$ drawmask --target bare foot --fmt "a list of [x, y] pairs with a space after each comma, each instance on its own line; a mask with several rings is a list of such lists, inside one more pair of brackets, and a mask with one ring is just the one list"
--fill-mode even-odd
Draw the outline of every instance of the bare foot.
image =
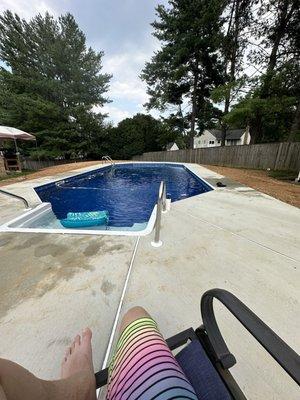
[[71, 346], [67, 348], [65, 356], [62, 362], [61, 374], [61, 378], [66, 379], [79, 372], [86, 371], [90, 373], [94, 374], [93, 368], [92, 353], [91, 343], [92, 333], [90, 329], [86, 328], [82, 333], [82, 337], [79, 335], [76, 336]]
[[88, 386], [90, 395], [85, 398], [92, 399], [96, 399], [96, 386], [93, 366], [92, 355], [91, 341], [92, 337], [92, 333], [90, 329], [86, 328], [83, 332], [81, 336], [79, 335], [76, 336], [71, 346], [67, 350], [61, 366], [61, 378], [65, 379], [77, 376], [78, 382], [80, 381], [80, 385]]

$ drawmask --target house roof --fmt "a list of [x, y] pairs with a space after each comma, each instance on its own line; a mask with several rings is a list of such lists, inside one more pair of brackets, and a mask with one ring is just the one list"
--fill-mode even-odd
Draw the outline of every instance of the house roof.
[[176, 145], [178, 147], [176, 143], [177, 142], [170, 142], [172, 143], [168, 143], [166, 146], [166, 150], [170, 150], [173, 146], [174, 145]]
[[[226, 135], [226, 139], [232, 140], [236, 140], [240, 139], [243, 134], [245, 133], [245, 129], [231, 129], [227, 131]], [[213, 129], [208, 131], [218, 140], [221, 140], [222, 135], [222, 131], [221, 130]]]

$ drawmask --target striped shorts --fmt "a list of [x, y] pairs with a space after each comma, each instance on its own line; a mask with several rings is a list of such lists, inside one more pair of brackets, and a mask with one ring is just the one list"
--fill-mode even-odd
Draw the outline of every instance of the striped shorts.
[[118, 341], [115, 353], [110, 365], [109, 372], [109, 376], [106, 400], [146, 400], [155, 399], [159, 400], [186, 399], [196, 400], [197, 398], [194, 390], [175, 359], [158, 329], [157, 325], [153, 319], [149, 318], [141, 318], [136, 320], [124, 329]]

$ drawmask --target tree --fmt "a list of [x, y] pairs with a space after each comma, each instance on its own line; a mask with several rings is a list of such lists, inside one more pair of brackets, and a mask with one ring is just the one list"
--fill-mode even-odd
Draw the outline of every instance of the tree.
[[62, 157], [67, 158], [87, 155], [91, 144], [99, 136], [103, 135], [103, 123], [104, 115], [96, 114], [92, 111], [94, 106], [100, 107], [108, 101], [104, 96], [108, 88], [110, 75], [101, 73], [103, 52], [98, 53], [86, 46], [86, 39], [84, 34], [79, 28], [73, 16], [69, 14], [59, 17], [57, 21], [47, 13], [43, 16], [38, 15], [28, 22], [7, 10], [0, 18], [0, 59], [6, 64], [6, 68], [0, 68], [0, 109], [1, 123], [14, 126], [36, 134], [39, 143], [40, 155], [46, 157]]
[[210, 92], [214, 86], [223, 83], [222, 66], [218, 52], [220, 44], [222, 20], [220, 16], [224, 7], [223, 1], [219, 0], [169, 0], [169, 9], [160, 4], [156, 9], [159, 19], [152, 24], [154, 31], [153, 35], [161, 42], [162, 46], [146, 65], [140, 77], [147, 82], [147, 90], [150, 97], [147, 107], [164, 110], [170, 105], [174, 105], [179, 108], [186, 100], [192, 108], [188, 116], [190, 132], [190, 147], [193, 148], [194, 137], [196, 133], [196, 126], [201, 122], [200, 118], [205, 110], [210, 107]]
[[[253, 61], [266, 68], [265, 73], [261, 76], [259, 88], [254, 92], [258, 102], [265, 103], [273, 96], [277, 96], [275, 88], [278, 81], [278, 76], [283, 76], [281, 72], [287, 70], [291, 70], [295, 66], [299, 66], [300, 58], [300, 48], [299, 33], [300, 15], [299, 0], [269, 0], [266, 2], [262, 2], [258, 14], [256, 22], [256, 38], [259, 43], [257, 50], [253, 52]], [[264, 139], [264, 126], [262, 122], [264, 117], [262, 111], [259, 106], [250, 120], [250, 131], [252, 144], [260, 142]], [[300, 96], [299, 89], [299, 83], [298, 90], [294, 91], [295, 99], [294, 110], [299, 109], [299, 100]], [[300, 77], [298, 68], [294, 77], [294, 82], [298, 82]], [[297, 129], [297, 113], [295, 113], [295, 124], [293, 130]]]
[[[234, 106], [230, 113], [226, 117], [226, 123], [233, 125], [251, 125], [251, 121], [257, 121], [257, 116], [260, 116], [261, 130], [263, 135], [262, 140], [267, 142], [271, 141], [288, 140], [290, 136], [295, 114], [296, 105], [299, 100], [298, 95], [300, 87], [299, 79], [295, 81], [295, 77], [300, 76], [300, 66], [296, 65], [286, 64], [284, 68], [274, 74], [270, 83], [269, 90], [269, 96], [264, 98], [259, 98], [260, 88], [259, 82], [247, 96]], [[300, 132], [295, 128], [295, 139], [300, 138]]]
[[189, 128], [188, 119], [183, 114], [181, 107], [179, 105], [178, 112], [172, 113], [166, 117], [161, 118], [168, 134], [168, 138], [162, 142], [163, 147], [168, 143], [172, 142], [176, 142], [179, 148], [186, 148], [189, 146], [189, 142], [187, 141], [188, 137], [186, 134], [186, 130]]
[[229, 113], [231, 104], [236, 98], [244, 82], [243, 69], [243, 61], [244, 53], [248, 43], [248, 36], [247, 32], [250, 28], [251, 16], [251, 9], [253, 2], [252, 0], [229, 0], [224, 10], [224, 20], [226, 24], [226, 30], [221, 48], [221, 51], [224, 58], [225, 76], [225, 83], [214, 90], [212, 98], [218, 102], [224, 102], [224, 110], [220, 119], [220, 123], [222, 131], [221, 142], [221, 146], [225, 146], [226, 136], [228, 126], [226, 123], [226, 115]]
[[149, 115], [142, 114], [138, 114], [131, 118], [127, 118], [120, 122], [117, 127], [111, 128], [109, 133], [107, 136], [107, 147], [109, 148], [109, 152], [115, 159], [129, 159], [136, 155], [146, 152], [162, 150], [168, 142], [175, 138], [175, 134], [162, 122]]
[[249, 124], [250, 129], [251, 143], [258, 143], [264, 141], [289, 140], [297, 140], [300, 136], [300, 112], [299, 108], [300, 94], [300, 39], [299, 29], [300, 17], [299, 0], [269, 0], [265, 1], [255, 2], [257, 7], [251, 9], [251, 19], [250, 31], [253, 37], [247, 39], [248, 45], [248, 56], [253, 68], [256, 72], [254, 77], [246, 79], [247, 87], [247, 95], [236, 103], [228, 114], [223, 116], [223, 121], [228, 124], [241, 125]]

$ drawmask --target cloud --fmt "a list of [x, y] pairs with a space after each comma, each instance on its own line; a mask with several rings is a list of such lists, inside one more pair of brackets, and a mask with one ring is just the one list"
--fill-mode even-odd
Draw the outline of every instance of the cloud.
[[50, 6], [49, 2], [42, 0], [43, 1], [37, 0], [1, 0], [0, 5], [0, 13], [1, 13], [8, 9], [17, 14], [21, 17], [27, 20], [31, 18], [37, 14], [45, 14], [46, 11], [55, 16], [59, 16], [59, 13], [54, 5], [54, 1]]
[[115, 125], [116, 125], [121, 121], [126, 118], [132, 117], [131, 113], [124, 109], [123, 110], [119, 107], [116, 107], [112, 105], [105, 105], [102, 107], [96, 107], [98, 106], [93, 107], [93, 111], [97, 113], [99, 112], [103, 114], [108, 114], [108, 121], [111, 122]]
[[138, 78], [125, 81], [119, 81], [119, 80], [112, 82], [110, 89], [110, 96], [114, 98], [118, 98], [129, 99], [127, 100], [143, 103], [147, 101], [148, 97], [146, 93], [146, 89], [144, 84]]
[[[110, 55], [105, 55], [103, 59], [103, 71], [104, 71], [113, 75], [110, 85], [108, 96], [113, 102], [114, 107], [117, 108], [121, 105], [121, 110], [123, 110], [124, 103], [128, 103], [126, 107], [131, 117], [138, 112], [145, 112], [142, 105], [148, 101], [148, 96], [146, 92], [146, 84], [139, 78], [146, 61], [150, 59], [156, 44], [152, 39], [149, 44], [147, 52], [137, 49], [131, 46], [127, 46], [122, 53]], [[115, 123], [114, 115], [110, 117]]]
[[126, 98], [131, 101], [135, 101], [138, 103], [143, 103], [147, 101], [148, 97], [146, 93], [146, 85], [139, 77], [147, 59], [151, 58], [151, 52], [147, 53], [130, 48], [123, 52], [123, 53], [110, 56], [104, 56], [103, 63], [104, 71], [113, 75], [112, 82], [111, 80], [110, 95], [114, 98]]
[[147, 100], [145, 83], [140, 80], [139, 76], [144, 66], [145, 60], [145, 55], [134, 50], [128, 52], [116, 55], [103, 57], [104, 71], [105, 71], [113, 75], [111, 82], [109, 95], [114, 99], [120, 99], [118, 98], [126, 99], [140, 103]]
[[27, 20], [39, 13], [43, 14], [47, 11], [56, 17], [67, 12], [73, 14], [80, 27], [86, 35], [88, 45], [98, 51], [104, 50], [103, 65], [103, 71], [113, 75], [107, 96], [114, 102], [98, 111], [110, 113], [109, 118], [115, 124], [124, 118], [132, 116], [139, 112], [145, 112], [142, 105], [146, 103], [148, 99], [146, 91], [146, 85], [139, 77], [146, 61], [150, 59], [154, 51], [159, 48], [159, 43], [151, 34], [152, 29], [150, 24], [155, 18], [155, 8], [158, 3], [166, 3], [168, 0], [147, 0], [143, 1], [137, 0], [88, 0], [84, 1], [75, 0], [0, 0], [0, 13], [7, 9], [9, 9]]

